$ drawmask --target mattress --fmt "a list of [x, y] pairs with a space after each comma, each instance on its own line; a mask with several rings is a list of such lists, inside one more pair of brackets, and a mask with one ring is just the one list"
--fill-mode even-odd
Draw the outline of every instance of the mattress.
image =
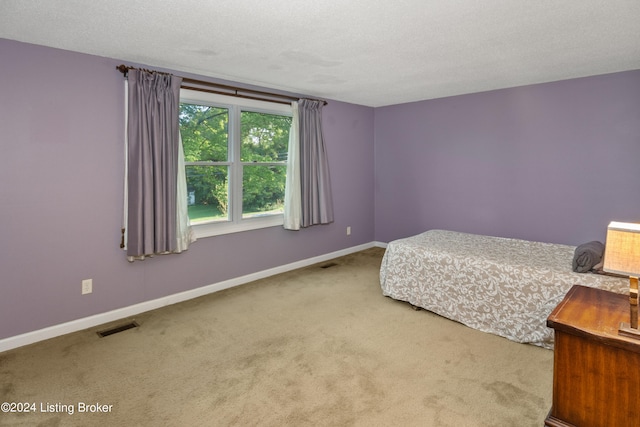
[[520, 343], [528, 343], [553, 349], [553, 330], [546, 326], [546, 319], [572, 286], [578, 284], [620, 293], [628, 293], [629, 279], [590, 273], [576, 273], [572, 271], [572, 262], [575, 250], [574, 246], [478, 235], [442, 230], [431, 230], [415, 236], [390, 242], [385, 251], [380, 270], [380, 282], [383, 294], [397, 300], [405, 301], [478, 330], [498, 335]]

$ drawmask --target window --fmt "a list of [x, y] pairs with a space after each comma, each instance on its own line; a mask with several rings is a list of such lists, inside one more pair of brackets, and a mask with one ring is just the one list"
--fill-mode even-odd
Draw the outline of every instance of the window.
[[260, 101], [249, 100], [183, 89], [181, 93], [180, 116], [180, 128], [184, 150], [187, 185], [189, 217], [198, 237], [220, 234], [283, 224], [284, 199], [289, 135], [291, 123], [291, 106]]

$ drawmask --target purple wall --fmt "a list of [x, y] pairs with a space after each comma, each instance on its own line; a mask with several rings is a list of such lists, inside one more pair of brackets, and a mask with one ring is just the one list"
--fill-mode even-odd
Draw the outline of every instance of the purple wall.
[[640, 222], [640, 70], [385, 107], [375, 109], [375, 208], [376, 240], [385, 242], [435, 228], [576, 245], [591, 240], [604, 240], [607, 224], [612, 220]]
[[[434, 228], [439, 228], [573, 244], [603, 238], [609, 220], [639, 221], [640, 143], [640, 71], [628, 72], [373, 109], [332, 101], [324, 109], [324, 127], [331, 169], [336, 223], [291, 233], [278, 227], [201, 239], [185, 253], [128, 264], [120, 247], [123, 158], [123, 78], [115, 69], [122, 61], [58, 50], [0, 39], [0, 330], [1, 339], [147, 301], [373, 241], [388, 241]], [[81, 296], [81, 279], [93, 278], [94, 294]], [[352, 226], [352, 236], [346, 236], [346, 226]]]
[[[123, 77], [115, 68], [121, 61], [75, 53], [0, 39], [0, 309], [0, 339], [154, 299], [373, 241], [374, 234], [373, 191], [374, 162], [373, 153], [373, 108], [331, 101], [324, 109], [325, 132], [334, 195], [335, 223], [294, 232], [278, 227], [201, 239], [183, 254], [160, 257], [130, 264], [119, 247], [121, 220], [123, 161]], [[93, 295], [81, 296], [81, 280], [93, 278]], [[352, 236], [346, 236], [346, 226], [352, 226]]]

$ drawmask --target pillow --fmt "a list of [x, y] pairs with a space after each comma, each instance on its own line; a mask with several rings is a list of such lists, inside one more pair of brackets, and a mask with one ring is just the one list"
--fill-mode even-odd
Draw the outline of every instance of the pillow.
[[577, 246], [574, 252], [574, 255], [572, 263], [573, 272], [583, 273], [588, 272], [595, 266], [601, 262], [604, 252], [604, 244], [598, 241], [593, 241]]

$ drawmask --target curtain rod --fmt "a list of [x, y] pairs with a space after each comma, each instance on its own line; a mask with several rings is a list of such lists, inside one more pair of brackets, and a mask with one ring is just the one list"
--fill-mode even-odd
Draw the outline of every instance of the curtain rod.
[[[268, 92], [249, 89], [233, 86], [209, 82], [188, 78], [182, 77], [182, 81], [181, 88], [198, 91], [256, 100], [265, 101], [289, 105], [292, 101], [297, 101], [301, 98], [291, 96]], [[168, 73], [145, 69], [136, 68], [131, 66], [120, 65], [115, 68], [126, 76], [129, 69], [137, 69], [148, 72], [168, 75]], [[321, 100], [325, 106], [328, 101]], [[282, 98], [280, 100], [270, 98]]]

